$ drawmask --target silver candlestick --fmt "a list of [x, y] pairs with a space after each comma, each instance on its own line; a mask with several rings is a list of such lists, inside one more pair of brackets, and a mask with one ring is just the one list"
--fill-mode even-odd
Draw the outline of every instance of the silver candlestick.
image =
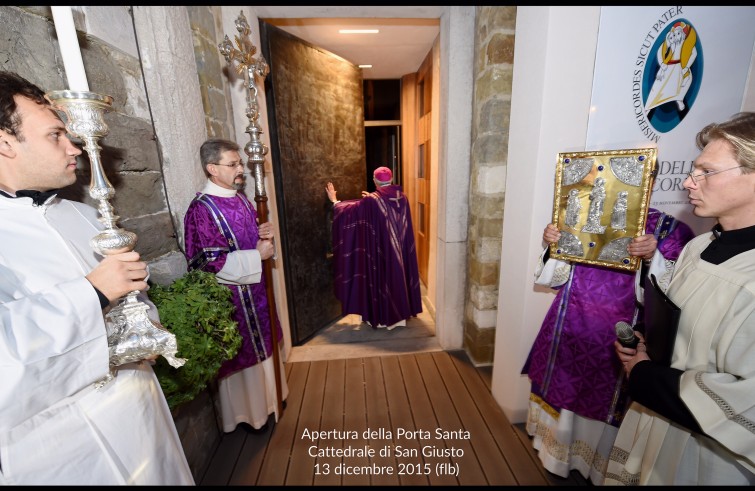
[[[99, 220], [105, 228], [90, 240], [91, 247], [102, 256], [128, 252], [135, 248], [137, 235], [116, 226], [118, 217], [109, 201], [115, 194], [115, 190], [104, 173], [100, 158], [99, 139], [107, 135], [108, 129], [102, 116], [112, 108], [112, 97], [87, 91], [76, 91], [62, 90], [49, 93], [45, 96], [54, 108], [66, 114], [66, 128], [69, 133], [82, 140], [91, 164], [91, 178], [89, 195], [98, 202]], [[178, 349], [175, 335], [147, 316], [149, 306], [137, 298], [139, 291], [135, 290], [123, 297], [118, 304], [105, 315], [111, 372], [110, 379], [115, 367], [159, 355], [163, 355], [170, 365], [177, 368], [183, 365], [187, 360], [175, 357]]]

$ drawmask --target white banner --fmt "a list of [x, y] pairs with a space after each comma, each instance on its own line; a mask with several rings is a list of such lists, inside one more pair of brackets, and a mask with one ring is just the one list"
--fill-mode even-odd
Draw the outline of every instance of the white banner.
[[755, 41], [755, 7], [676, 6], [672, 7], [602, 7], [586, 146], [586, 151], [609, 150], [656, 147], [658, 172], [651, 197], [651, 206], [674, 215], [689, 224], [698, 234], [709, 230], [715, 222], [711, 219], [701, 219], [694, 216], [682, 184], [699, 152], [695, 143], [696, 133], [710, 122], [722, 122], [741, 110]]

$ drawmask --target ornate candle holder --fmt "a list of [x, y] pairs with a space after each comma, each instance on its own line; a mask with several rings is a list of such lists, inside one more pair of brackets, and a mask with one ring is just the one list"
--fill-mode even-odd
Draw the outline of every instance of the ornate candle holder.
[[[112, 108], [112, 97], [91, 92], [62, 90], [48, 93], [46, 97], [56, 109], [66, 114], [66, 131], [82, 140], [91, 164], [91, 178], [89, 195], [98, 202], [99, 221], [106, 227], [89, 241], [95, 251], [104, 256], [133, 250], [137, 240], [137, 235], [116, 226], [118, 217], [109, 201], [115, 194], [115, 190], [104, 173], [101, 162], [98, 141], [109, 132], [102, 115]], [[176, 336], [148, 317], [147, 312], [150, 307], [137, 298], [139, 290], [129, 293], [113, 308], [106, 314], [107, 335], [111, 373], [106, 381], [112, 378], [115, 367], [157, 355], [163, 355], [170, 365], [177, 368], [183, 365], [187, 360], [175, 357], [177, 350]]]

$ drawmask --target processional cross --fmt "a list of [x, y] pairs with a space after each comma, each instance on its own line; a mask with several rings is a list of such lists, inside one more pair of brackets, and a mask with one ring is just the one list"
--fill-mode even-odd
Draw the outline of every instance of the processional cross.
[[[226, 34], [223, 42], [218, 45], [219, 50], [229, 65], [237, 64], [235, 68], [237, 74], [244, 77], [247, 90], [246, 97], [247, 104], [246, 113], [249, 123], [245, 131], [250, 137], [250, 141], [245, 145], [244, 150], [248, 157], [248, 164], [252, 166], [255, 182], [255, 200], [260, 224], [268, 222], [267, 198], [264, 182], [264, 162], [268, 149], [259, 137], [263, 132], [258, 122], [259, 116], [259, 108], [257, 99], [258, 91], [256, 80], [257, 75], [263, 80], [269, 72], [269, 67], [262, 54], [255, 58], [256, 49], [249, 37], [251, 29], [242, 10], [234, 23], [239, 35], [234, 36], [235, 46]], [[282, 389], [277, 332], [277, 317], [272, 279], [272, 262], [277, 256], [262, 261], [269, 309], [278, 414], [282, 414]]]

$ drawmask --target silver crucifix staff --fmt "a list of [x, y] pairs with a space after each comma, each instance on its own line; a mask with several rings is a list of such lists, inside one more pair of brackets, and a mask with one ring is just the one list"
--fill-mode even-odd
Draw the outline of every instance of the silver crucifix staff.
[[[219, 47], [220, 52], [231, 66], [236, 63], [236, 72], [244, 77], [247, 90], [246, 96], [247, 104], [246, 113], [249, 123], [245, 131], [250, 137], [250, 141], [245, 145], [244, 150], [248, 157], [248, 163], [252, 166], [255, 182], [255, 201], [260, 224], [268, 222], [267, 198], [264, 182], [264, 161], [268, 150], [260, 138], [262, 130], [258, 123], [259, 109], [257, 97], [258, 91], [256, 80], [257, 75], [263, 81], [269, 72], [269, 67], [262, 54], [255, 58], [256, 48], [249, 39], [250, 27], [242, 10], [234, 23], [239, 34], [234, 36], [235, 48], [227, 34]], [[282, 385], [280, 369], [280, 357], [278, 345], [277, 327], [278, 323], [272, 280], [272, 265], [273, 257], [263, 261], [263, 266], [269, 310], [277, 401], [278, 414], [282, 414]]]

